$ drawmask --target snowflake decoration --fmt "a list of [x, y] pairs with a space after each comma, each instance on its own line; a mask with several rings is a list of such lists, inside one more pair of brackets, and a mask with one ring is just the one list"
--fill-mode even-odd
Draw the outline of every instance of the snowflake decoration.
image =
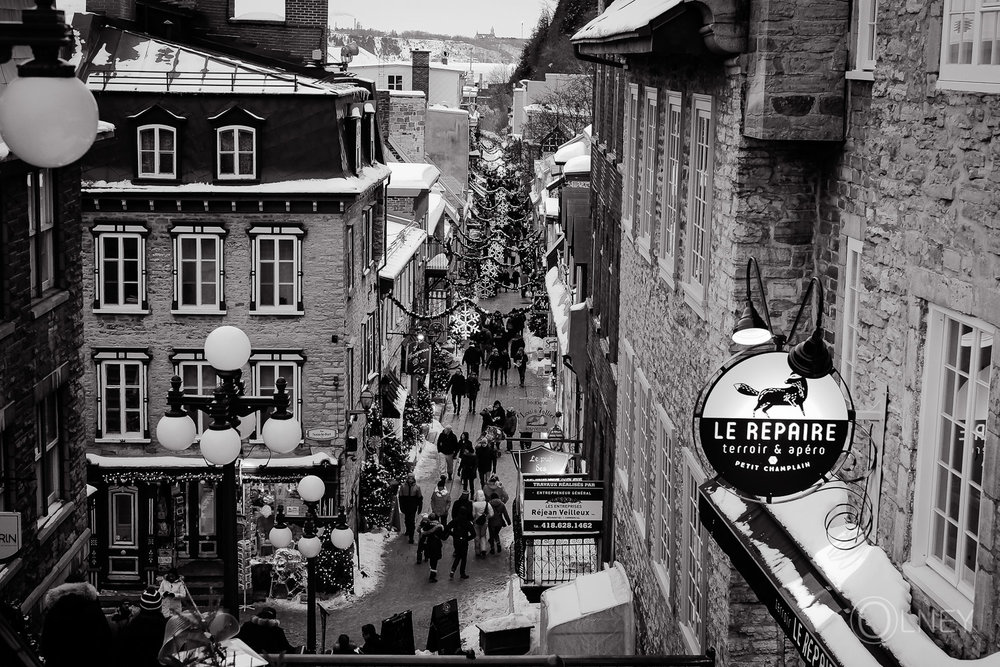
[[471, 304], [466, 303], [458, 307], [451, 316], [450, 325], [451, 334], [456, 338], [461, 339], [467, 339], [480, 330], [480, 312]]

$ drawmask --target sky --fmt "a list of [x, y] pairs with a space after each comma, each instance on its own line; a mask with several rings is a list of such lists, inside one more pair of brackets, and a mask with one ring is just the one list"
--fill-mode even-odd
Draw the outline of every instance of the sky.
[[352, 26], [356, 19], [363, 27], [387, 30], [420, 30], [429, 32], [472, 36], [478, 32], [487, 33], [494, 29], [498, 37], [529, 37], [543, 6], [554, 7], [554, 0], [367, 0], [347, 3], [343, 0], [330, 0], [330, 23], [340, 26]]

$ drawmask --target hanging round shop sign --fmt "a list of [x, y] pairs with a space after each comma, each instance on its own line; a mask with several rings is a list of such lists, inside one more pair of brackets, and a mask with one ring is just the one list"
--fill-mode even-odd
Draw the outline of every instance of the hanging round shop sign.
[[706, 457], [721, 479], [740, 495], [768, 502], [804, 495], [831, 478], [843, 462], [852, 444], [855, 412], [851, 396], [838, 377], [832, 374], [818, 379], [804, 379], [789, 368], [787, 352], [769, 351], [739, 358], [720, 369], [701, 392], [695, 409], [694, 428]]

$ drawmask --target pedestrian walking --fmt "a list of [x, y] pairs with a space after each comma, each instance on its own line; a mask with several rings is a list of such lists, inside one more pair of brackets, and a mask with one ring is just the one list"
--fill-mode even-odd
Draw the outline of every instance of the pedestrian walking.
[[428, 581], [433, 583], [437, 581], [437, 566], [442, 554], [442, 543], [445, 538], [445, 531], [444, 527], [438, 519], [437, 514], [431, 513], [428, 517], [428, 526], [421, 533], [425, 540], [424, 552], [429, 564], [429, 576]]
[[519, 387], [525, 387], [525, 378], [527, 363], [527, 357], [522, 346], [515, 351], [514, 364], [517, 370], [519, 377]]
[[445, 473], [449, 480], [453, 478], [455, 457], [459, 450], [459, 444], [458, 439], [452, 429], [451, 425], [444, 425], [442, 433], [438, 436], [437, 445], [438, 453], [444, 457], [444, 463]]
[[486, 361], [486, 365], [490, 373], [490, 386], [493, 387], [498, 383], [500, 366], [500, 350], [492, 346], [490, 354]]
[[398, 495], [398, 504], [400, 511], [404, 516], [405, 526], [405, 532], [410, 544], [414, 544], [415, 518], [416, 514], [422, 511], [423, 503], [423, 498], [421, 490], [417, 484], [413, 474], [409, 474], [406, 479], [405, 483], [400, 485]]
[[475, 527], [470, 518], [463, 513], [454, 517], [447, 527], [447, 531], [451, 537], [454, 549], [453, 560], [450, 572], [450, 578], [454, 578], [457, 569], [462, 579], [469, 578], [466, 569], [469, 543], [476, 537]]
[[431, 511], [438, 516], [439, 521], [446, 526], [451, 503], [451, 496], [450, 491], [446, 486], [446, 477], [442, 474], [432, 494], [430, 502]]
[[183, 579], [179, 574], [176, 568], [171, 568], [164, 576], [159, 585], [159, 591], [163, 599], [163, 610], [166, 617], [182, 611], [184, 604], [188, 597], [188, 592]]
[[473, 515], [471, 496], [469, 491], [464, 490], [460, 493], [460, 497], [453, 503], [451, 510], [452, 520], [464, 517], [471, 522]]
[[496, 553], [500, 553], [502, 549], [499, 536], [502, 529], [511, 523], [510, 518], [505, 505], [498, 494], [495, 493], [490, 496], [489, 504], [492, 511], [488, 519], [490, 554]]
[[417, 527], [416, 533], [417, 537], [417, 543], [416, 564], [420, 564], [423, 562], [424, 558], [426, 542], [423, 532], [429, 525], [429, 514], [422, 514], [421, 519]]
[[483, 489], [487, 498], [491, 498], [494, 493], [499, 496], [502, 502], [506, 504], [509, 500], [509, 495], [497, 474], [492, 474]]
[[474, 519], [473, 520], [476, 535], [475, 544], [477, 557], [485, 557], [488, 544], [488, 522], [493, 510], [487, 501], [484, 492], [481, 490], [476, 492], [476, 499], [472, 505]]
[[473, 374], [466, 378], [466, 395], [468, 402], [468, 413], [473, 414], [476, 410], [476, 404], [481, 385], [477, 374]]
[[482, 352], [475, 343], [471, 343], [463, 355], [462, 361], [466, 366], [466, 376], [477, 375], [482, 361]]
[[362, 626], [362, 636], [365, 642], [359, 652], [363, 654], [372, 655], [380, 654], [384, 653], [384, 647], [382, 639], [376, 631], [375, 626], [371, 624], [366, 624]]
[[519, 271], [515, 268], [510, 275], [512, 288], [516, 289], [520, 289], [520, 285], [521, 275]]
[[469, 441], [467, 448], [463, 449], [460, 457], [459, 468], [459, 472], [462, 482], [462, 489], [470, 492], [474, 491], [474, 484], [477, 474], [477, 456]]
[[500, 383], [503, 385], [507, 385], [508, 376], [508, 372], [511, 367], [511, 359], [506, 349], [506, 340], [500, 352], [500, 359], [499, 363], [500, 369]]
[[478, 441], [475, 451], [477, 472], [480, 483], [480, 488], [485, 486], [487, 476], [492, 471], [496, 458], [495, 450], [491, 443], [484, 437]]
[[242, 624], [236, 637], [246, 643], [250, 648], [259, 653], [277, 654], [293, 650], [277, 617], [277, 610], [271, 606], [264, 606], [251, 618]]
[[447, 387], [450, 391], [454, 410], [457, 416], [461, 413], [462, 398], [466, 392], [466, 382], [461, 370], [456, 370], [449, 380]]
[[[85, 582], [63, 583], [47, 591], [44, 596], [42, 606], [44, 612], [39, 647], [47, 667], [76, 667], [82, 664], [80, 656], [87, 656], [88, 664], [97, 665], [112, 664], [112, 631], [100, 605], [98, 593], [95, 587]], [[162, 627], [156, 647], [146, 646], [134, 657], [138, 660], [134, 664], [143, 666], [157, 664], [156, 658], [162, 639]], [[152, 662], [148, 659], [152, 648]], [[126, 663], [118, 661], [119, 666]]]
[[148, 586], [139, 598], [139, 609], [127, 626], [122, 630], [117, 647], [118, 665], [134, 667], [159, 667], [158, 654], [164, 642], [165, 631], [167, 622], [161, 611], [162, 597], [156, 587]]
[[507, 438], [507, 450], [512, 452], [513, 446], [513, 436], [517, 433], [518, 423], [517, 413], [512, 409], [508, 409], [504, 417], [502, 429]]
[[497, 280], [498, 284], [502, 286], [504, 291], [508, 290], [510, 283], [510, 275], [506, 269], [502, 269], [499, 274]]

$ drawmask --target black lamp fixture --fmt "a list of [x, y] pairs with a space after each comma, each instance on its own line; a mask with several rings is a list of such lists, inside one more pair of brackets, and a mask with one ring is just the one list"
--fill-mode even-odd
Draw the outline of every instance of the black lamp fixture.
[[[794, 337], [807, 303], [815, 290], [817, 296], [815, 328], [810, 337], [794, 346], [788, 354], [788, 363], [791, 369], [803, 378], [816, 379], [827, 376], [833, 369], [833, 361], [828, 347], [823, 339], [824, 331], [822, 320], [824, 304], [822, 287], [816, 277], [811, 278], [788, 336], [774, 332], [770, 318], [759, 267], [755, 259], [751, 258], [747, 262], [746, 277], [746, 305], [733, 331], [732, 338], [734, 342], [741, 345], [754, 346], [772, 341], [777, 350], [781, 350], [787, 341]], [[752, 301], [750, 277], [751, 267], [755, 270], [756, 278], [765, 317], [761, 318]]]
[[74, 162], [84, 155], [93, 143], [97, 133], [98, 113], [96, 101], [83, 82], [76, 78], [74, 66], [59, 58], [59, 50], [74, 43], [72, 28], [65, 23], [65, 12], [53, 8], [54, 0], [36, 0], [34, 9], [22, 10], [22, 22], [0, 22], [0, 62], [5, 63], [10, 60], [14, 46], [30, 46], [34, 59], [17, 66], [18, 78], [7, 85], [0, 100], [0, 129], [4, 141], [18, 158], [30, 164], [45, 168], [59, 168]]

